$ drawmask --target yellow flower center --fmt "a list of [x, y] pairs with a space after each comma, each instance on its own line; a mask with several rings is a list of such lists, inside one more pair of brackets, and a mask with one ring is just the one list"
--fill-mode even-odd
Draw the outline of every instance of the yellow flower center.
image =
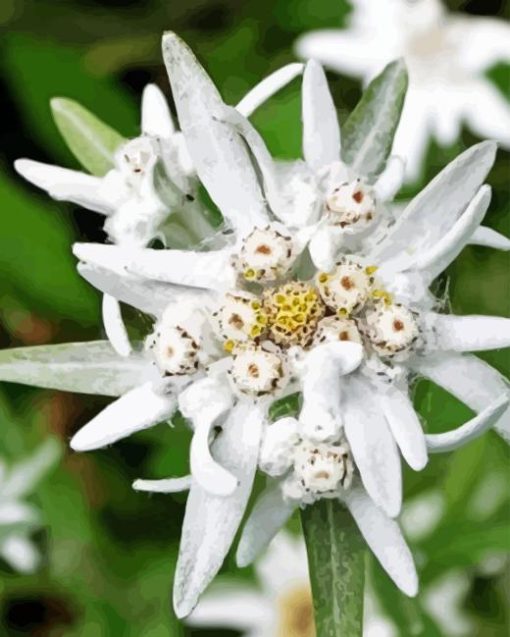
[[306, 585], [302, 585], [294, 588], [288, 591], [278, 599], [279, 613], [279, 622], [278, 626], [277, 637], [316, 637], [313, 610], [313, 603], [310, 588]]
[[307, 283], [297, 282], [292, 282], [268, 291], [264, 295], [264, 308], [267, 314], [269, 331], [273, 341], [284, 346], [298, 345], [305, 346], [309, 343], [320, 319], [324, 316], [325, 307], [316, 289]]

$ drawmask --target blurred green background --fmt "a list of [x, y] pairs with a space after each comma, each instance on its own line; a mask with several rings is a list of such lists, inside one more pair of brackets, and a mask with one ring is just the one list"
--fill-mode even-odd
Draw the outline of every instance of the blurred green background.
[[[292, 44], [297, 35], [312, 28], [341, 26], [350, 10], [347, 0], [137, 0], [0, 0], [0, 84], [3, 101], [0, 188], [0, 331], [3, 347], [103, 337], [99, 319], [99, 296], [76, 275], [69, 245], [76, 240], [103, 240], [100, 217], [93, 213], [53, 201], [18, 178], [12, 170], [13, 159], [24, 156], [72, 167], [78, 166], [57, 133], [50, 114], [49, 99], [54, 96], [74, 97], [127, 137], [137, 135], [140, 92], [148, 81], [156, 82], [169, 96], [169, 88], [159, 51], [160, 34], [165, 29], [175, 30], [189, 42], [222, 90], [225, 99], [233, 103], [264, 75], [293, 59]], [[134, 478], [179, 475], [186, 471], [188, 435], [184, 427], [169, 428], [162, 425], [103, 451], [80, 455], [67, 451], [61, 464], [41, 484], [33, 498], [42, 508], [47, 528], [36, 537], [45, 555], [44, 567], [32, 576], [19, 576], [0, 563], [0, 635], [114, 637], [233, 636], [237, 633], [184, 629], [173, 618], [170, 607], [171, 582], [185, 497], [133, 493], [130, 484]], [[404, 476], [409, 504], [439, 495], [443, 503], [433, 533], [410, 538], [419, 566], [424, 593], [416, 600], [404, 599], [375, 564], [369, 564], [382, 609], [399, 625], [401, 635], [446, 636], [426, 610], [425, 590], [450, 572], [459, 573], [468, 583], [462, 606], [473, 622], [469, 634], [486, 637], [506, 637], [510, 625], [508, 553], [510, 549], [509, 448], [492, 432], [457, 453], [432, 459], [425, 472]], [[1, 453], [11, 459], [29, 451], [50, 434], [66, 444], [70, 436], [107, 402], [102, 399], [35, 390], [13, 385], [0, 389]], [[438, 286], [448, 290], [453, 312], [510, 315], [509, 255], [473, 247], [466, 249]], [[296, 81], [257, 113], [253, 120], [278, 157], [297, 157], [301, 151], [299, 85]], [[471, 416], [469, 410], [427, 382], [417, 386], [416, 402], [431, 431], [441, 432]], [[510, 155], [501, 151], [490, 181], [496, 193], [485, 223], [510, 236]], [[407, 198], [461, 150], [478, 141], [465, 130], [457, 145], [443, 150], [431, 144], [423, 182], [406, 189]], [[450, 0], [450, 9], [510, 18], [510, 0]], [[331, 75], [331, 85], [342, 122], [361, 94], [356, 81]], [[510, 69], [500, 65], [489, 74], [510, 99]], [[502, 350], [483, 357], [510, 376], [510, 355]], [[251, 578], [251, 572], [236, 572], [231, 558], [224, 567], [236, 577]]]

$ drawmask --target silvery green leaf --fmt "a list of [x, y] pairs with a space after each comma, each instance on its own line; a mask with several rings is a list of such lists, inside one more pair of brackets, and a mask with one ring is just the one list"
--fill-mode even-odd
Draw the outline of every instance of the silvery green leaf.
[[52, 113], [58, 128], [69, 148], [81, 164], [93, 175], [102, 176], [114, 167], [114, 153], [125, 140], [120, 134], [99, 119], [89, 111], [74, 100], [63, 98], [53, 98], [51, 102]]
[[147, 363], [144, 357], [139, 352], [127, 357], [119, 357], [107, 341], [90, 342], [28, 347], [0, 350], [0, 381], [12, 382], [65, 391], [112, 396], [119, 396], [142, 382]]
[[360, 101], [342, 128], [342, 152], [344, 160], [356, 171], [372, 179], [381, 173], [392, 148], [393, 141], [400, 117], [408, 84], [408, 76], [404, 61], [396, 60], [386, 66], [382, 73], [371, 82], [366, 89]]

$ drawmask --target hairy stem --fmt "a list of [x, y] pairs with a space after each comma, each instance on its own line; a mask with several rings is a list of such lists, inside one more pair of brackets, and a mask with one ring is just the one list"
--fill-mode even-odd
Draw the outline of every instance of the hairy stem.
[[307, 548], [310, 576], [313, 596], [317, 637], [363, 637], [363, 607], [365, 568], [365, 544], [349, 511], [336, 500], [324, 499], [306, 508], [300, 512]]

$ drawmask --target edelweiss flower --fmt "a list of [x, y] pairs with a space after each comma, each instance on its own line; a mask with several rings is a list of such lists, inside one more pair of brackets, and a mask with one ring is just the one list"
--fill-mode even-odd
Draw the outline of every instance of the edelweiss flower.
[[40, 562], [38, 550], [32, 541], [30, 535], [42, 525], [40, 513], [33, 505], [25, 503], [21, 500], [30, 494], [35, 488], [39, 482], [55, 463], [60, 454], [59, 446], [51, 440], [44, 444], [29, 457], [8, 468], [4, 462], [0, 462], [0, 527], [1, 531], [0, 548], [0, 555], [14, 570], [24, 573], [29, 573], [36, 570]]
[[504, 21], [486, 17], [474, 17], [447, 13], [439, 0], [389, 0], [383, 3], [370, 0], [352, 0], [354, 10], [346, 30], [323, 30], [304, 35], [296, 42], [296, 51], [300, 57], [319, 60], [332, 70], [369, 81], [391, 60], [402, 57], [409, 67], [410, 83], [400, 127], [395, 139], [394, 152], [407, 160], [407, 176], [412, 180], [418, 178], [425, 153], [428, 139], [431, 134], [443, 145], [451, 144], [458, 138], [462, 123], [466, 123], [482, 138], [494, 138], [506, 147], [510, 147], [510, 108], [504, 97], [483, 73], [498, 61], [510, 61], [510, 28]]
[[[267, 551], [255, 564], [255, 570], [259, 587], [242, 583], [241, 581], [217, 583], [204, 595], [197, 607], [187, 620], [188, 625], [212, 629], [217, 628], [239, 630], [244, 637], [316, 637], [312, 598], [308, 573], [306, 549], [303, 540], [283, 532], [274, 538]], [[394, 635], [390, 632], [391, 624], [376, 612], [372, 594], [366, 594], [365, 602], [364, 637], [381, 637]]]

